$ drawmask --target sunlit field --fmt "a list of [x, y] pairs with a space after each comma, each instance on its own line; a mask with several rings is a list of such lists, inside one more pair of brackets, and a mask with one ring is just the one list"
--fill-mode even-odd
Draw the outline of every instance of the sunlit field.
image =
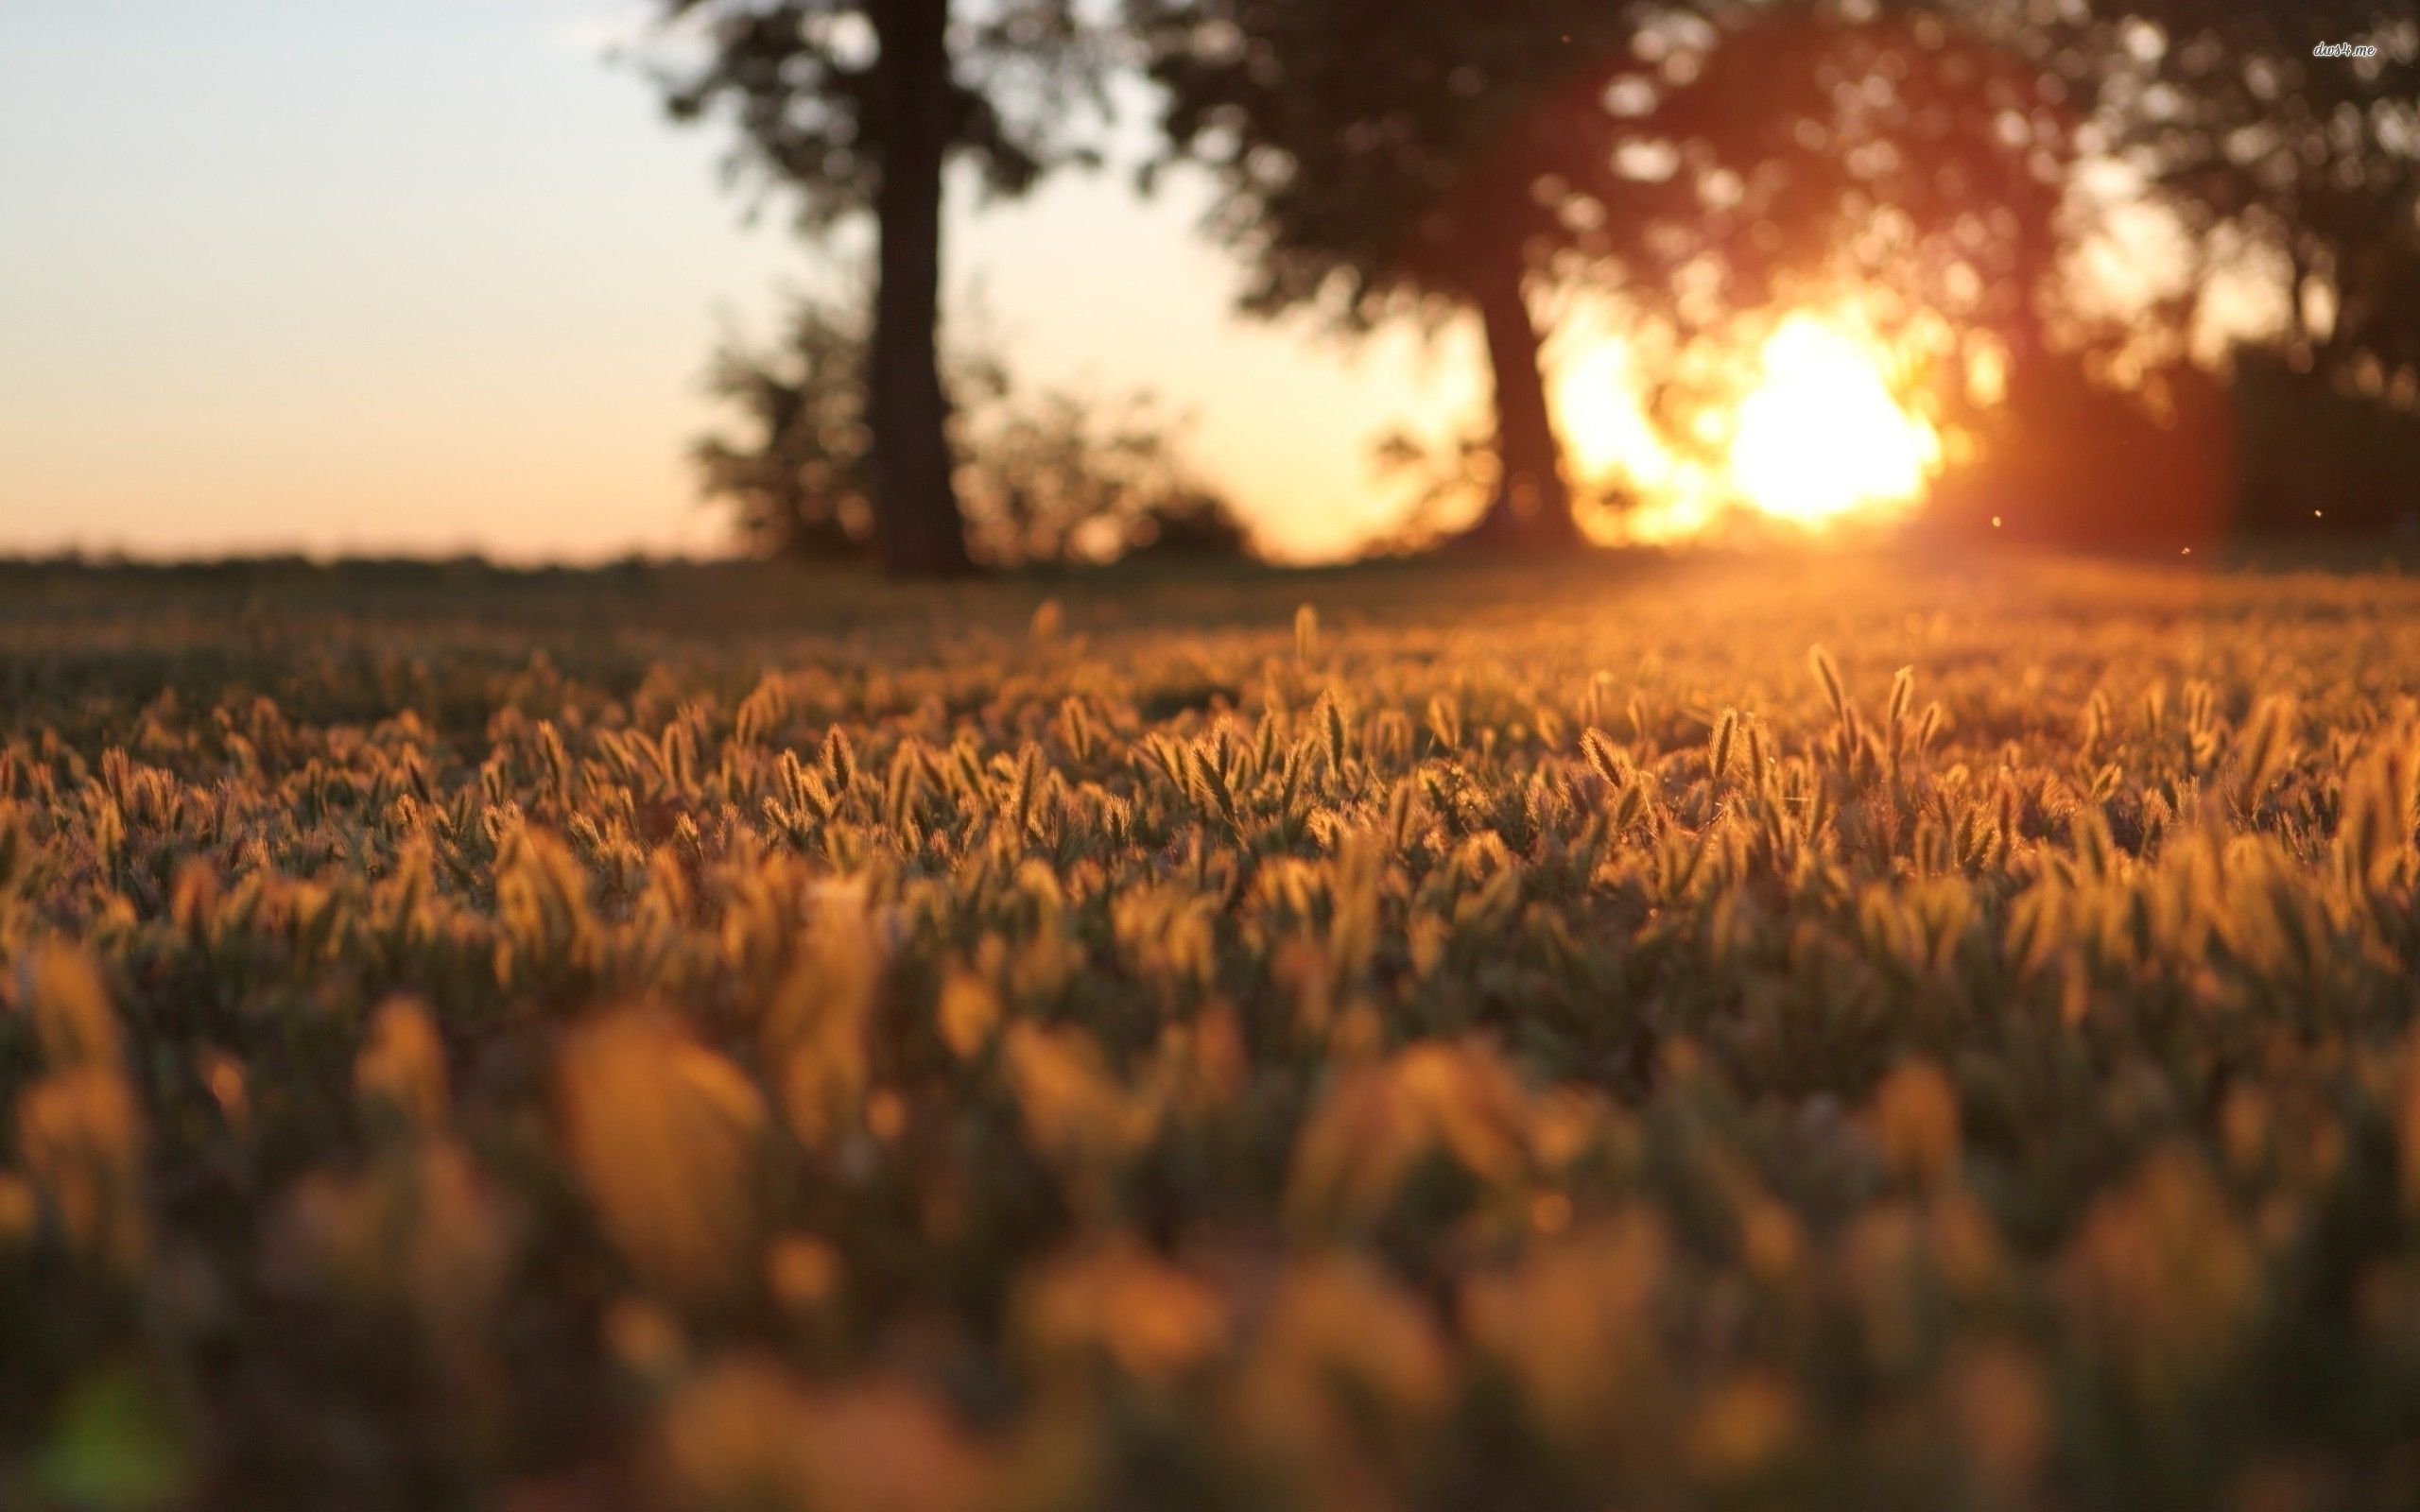
[[506, 576], [467, 568], [9, 574], [0, 616], [0, 1506], [1041, 1512], [1063, 1508], [2325, 1508], [2406, 1503], [2420, 1453], [2420, 582], [2396, 576], [2004, 560], [1817, 558], [1003, 581], [943, 594], [753, 568]]

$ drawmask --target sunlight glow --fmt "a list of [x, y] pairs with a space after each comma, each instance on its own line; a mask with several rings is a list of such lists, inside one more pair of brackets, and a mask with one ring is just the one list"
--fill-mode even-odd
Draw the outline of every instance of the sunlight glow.
[[1889, 387], [1879, 352], [1857, 336], [1807, 315], [1785, 319], [1760, 351], [1761, 378], [1737, 407], [1728, 454], [1733, 481], [1747, 503], [1766, 515], [1818, 525], [1860, 510], [1904, 507], [1914, 503], [1940, 459], [1940, 439], [1930, 425], [1908, 412]]

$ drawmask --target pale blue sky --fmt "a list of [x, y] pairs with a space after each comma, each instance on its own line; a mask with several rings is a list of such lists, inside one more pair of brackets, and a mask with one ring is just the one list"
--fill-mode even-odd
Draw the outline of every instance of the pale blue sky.
[[[715, 174], [718, 139], [666, 127], [643, 78], [599, 57], [614, 0], [4, 0], [0, 18], [0, 553], [78, 545], [161, 554], [243, 549], [482, 550], [519, 558], [718, 547], [717, 522], [696, 504], [683, 452], [708, 416], [695, 383], [723, 315], [755, 322], [781, 281], [809, 276], [810, 260], [775, 223], [748, 232]], [[1366, 465], [1373, 434], [1401, 421], [1443, 424], [1473, 394], [1468, 350], [1449, 340], [1428, 357], [1408, 337], [1355, 353], [1303, 328], [1238, 325], [1228, 315], [1232, 267], [1193, 235], [1191, 197], [1135, 206], [1121, 176], [1062, 179], [1033, 201], [974, 216], [962, 197], [950, 254], [953, 294], [976, 289], [1014, 358], [1038, 380], [1153, 389], [1198, 419], [1197, 449], [1270, 537], [1299, 551], [1336, 550], [1385, 518], [1389, 504]]]

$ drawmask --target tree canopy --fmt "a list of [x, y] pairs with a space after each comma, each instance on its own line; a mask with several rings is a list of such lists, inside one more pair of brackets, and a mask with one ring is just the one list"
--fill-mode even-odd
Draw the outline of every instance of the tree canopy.
[[1581, 260], [1603, 272], [1644, 253], [1644, 232], [1671, 190], [1669, 164], [1622, 150], [1637, 134], [1623, 113], [1641, 109], [1648, 77], [1634, 46], [1648, 10], [1636, 5], [1522, 0], [1486, 7], [1404, 6], [1382, 0], [1129, 0], [1149, 75], [1163, 90], [1162, 122], [1170, 158], [1206, 169], [1218, 192], [1210, 230], [1240, 249], [1252, 272], [1244, 307], [1262, 314], [1308, 307], [1355, 331], [1387, 318], [1477, 313], [1485, 335], [1495, 389], [1498, 478], [1482, 534], [1556, 541], [1575, 535], [1568, 488], [1547, 403], [1533, 284]]

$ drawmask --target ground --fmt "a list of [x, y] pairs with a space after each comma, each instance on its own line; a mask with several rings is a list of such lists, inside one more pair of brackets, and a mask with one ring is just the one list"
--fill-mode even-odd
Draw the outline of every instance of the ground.
[[2413, 847], [2420, 583], [2393, 575], [1969, 558], [1945, 553], [1074, 578], [916, 591], [750, 568], [505, 575], [472, 566], [0, 571], [0, 1501], [33, 1507], [1057, 1509], [1825, 1506], [2295, 1508], [2396, 1504], [2420, 1469], [2420, 855]]

